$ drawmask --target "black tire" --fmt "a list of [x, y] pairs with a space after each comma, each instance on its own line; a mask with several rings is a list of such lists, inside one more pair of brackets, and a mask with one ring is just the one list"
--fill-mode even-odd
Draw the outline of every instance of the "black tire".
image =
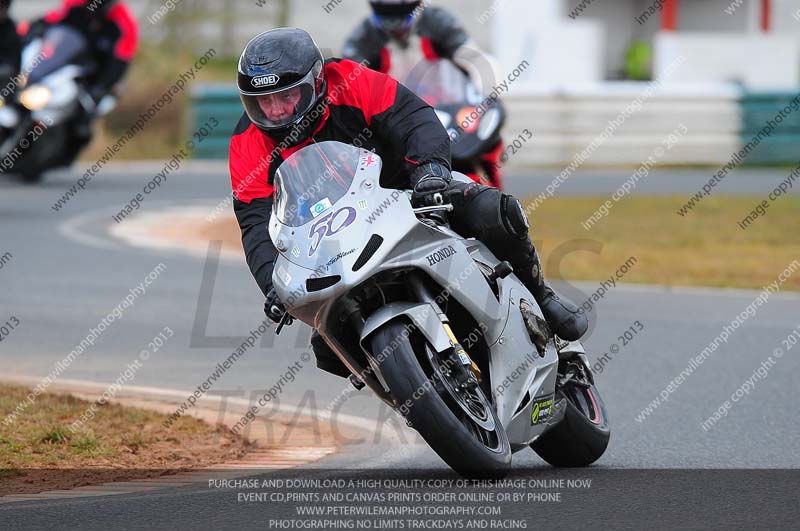
[[539, 456], [551, 465], [557, 467], [585, 467], [597, 461], [604, 454], [610, 439], [610, 431], [606, 408], [595, 386], [584, 388], [574, 384], [568, 384], [565, 388], [557, 391], [557, 397], [564, 399], [566, 410], [562, 420], [530, 445]]
[[[482, 413], [488, 413], [485, 422], [494, 426], [494, 431], [482, 429], [464, 417], [468, 416], [459, 407], [435, 377], [430, 379], [420, 362], [424, 363], [429, 373], [433, 373], [426, 350], [431, 348], [418, 332], [409, 333], [403, 322], [396, 320], [384, 325], [371, 336], [371, 345], [380, 365], [381, 372], [399, 408], [407, 404], [407, 419], [437, 454], [456, 472], [467, 478], [502, 478], [509, 473], [511, 462], [511, 451], [509, 441], [493, 407], [479, 387], [476, 391], [487, 406]], [[487, 444], [477, 438], [488, 438]]]

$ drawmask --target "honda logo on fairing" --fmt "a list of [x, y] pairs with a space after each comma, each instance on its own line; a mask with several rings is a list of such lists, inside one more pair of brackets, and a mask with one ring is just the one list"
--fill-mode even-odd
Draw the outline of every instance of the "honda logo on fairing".
[[441, 261], [452, 256], [457, 252], [452, 245], [435, 252], [430, 255], [426, 256], [430, 266], [432, 266]]
[[252, 79], [252, 85], [255, 87], [260, 87], [271, 86], [277, 84], [280, 80], [279, 76], [273, 74], [268, 75], [256, 77]]

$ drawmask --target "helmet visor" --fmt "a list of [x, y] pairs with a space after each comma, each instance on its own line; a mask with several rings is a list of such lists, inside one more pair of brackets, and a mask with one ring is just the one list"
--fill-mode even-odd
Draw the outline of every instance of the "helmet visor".
[[418, 9], [422, 2], [417, 1], [415, 2], [401, 2], [397, 3], [387, 2], [372, 2], [373, 16], [374, 24], [385, 32], [400, 38], [407, 37], [413, 27], [416, 17], [418, 13]]
[[371, 2], [371, 6], [374, 14], [380, 17], [394, 18], [398, 18], [402, 19], [411, 15], [419, 8], [422, 3], [421, 1], [412, 1], [408, 2]]
[[251, 121], [262, 128], [267, 129], [279, 129], [298, 121], [310, 110], [317, 98], [317, 79], [319, 72], [319, 68], [313, 68], [302, 80], [289, 86], [271, 91], [264, 91], [257, 94], [253, 93], [241, 92], [241, 99], [245, 109]]
[[377, 27], [390, 34], [395, 35], [408, 35], [413, 27], [414, 17], [410, 15], [403, 17], [388, 17], [375, 15], [374, 17]]

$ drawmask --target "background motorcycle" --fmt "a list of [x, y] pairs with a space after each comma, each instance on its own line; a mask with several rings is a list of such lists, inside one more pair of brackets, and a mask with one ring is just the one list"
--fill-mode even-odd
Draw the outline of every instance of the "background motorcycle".
[[114, 107], [115, 99], [109, 96], [96, 105], [86, 90], [86, 79], [95, 71], [88, 41], [79, 31], [64, 25], [49, 28], [42, 37], [34, 40], [24, 48], [22, 64], [26, 75], [10, 100], [0, 102], [0, 162], [3, 172], [19, 174], [24, 182], [33, 183], [40, 180], [44, 171], [71, 164], [87, 142], [77, 143], [73, 134], [75, 126], [87, 113], [97, 116], [104, 115]]
[[501, 183], [493, 180], [481, 158], [497, 148], [501, 139], [501, 131], [507, 115], [499, 100], [492, 100], [482, 96], [467, 75], [449, 61], [441, 60], [431, 61], [423, 60], [409, 73], [403, 84], [432, 106], [451, 139], [452, 162], [453, 170], [466, 174], [476, 182], [501, 188]]
[[384, 189], [378, 184], [382, 161], [375, 153], [337, 142], [320, 142], [297, 151], [280, 166], [275, 177], [275, 201], [269, 231], [279, 253], [273, 276], [274, 288], [288, 310], [277, 332], [294, 317], [316, 328], [353, 375], [351, 379], [357, 387], [369, 386], [382, 400], [401, 413], [445, 462], [460, 474], [470, 477], [501, 477], [509, 471], [512, 453], [530, 447], [554, 466], [587, 466], [604, 454], [610, 434], [605, 408], [596, 388], [582, 344], [554, 339], [532, 295], [518, 280], [507, 262], [500, 262], [480, 241], [460, 237], [438, 217], [452, 205], [412, 208], [408, 191]]

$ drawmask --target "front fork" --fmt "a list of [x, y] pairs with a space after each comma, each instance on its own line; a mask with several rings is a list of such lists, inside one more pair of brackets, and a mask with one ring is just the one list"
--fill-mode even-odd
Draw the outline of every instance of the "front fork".
[[443, 354], [445, 359], [442, 370], [446, 376], [453, 377], [459, 388], [464, 390], [476, 388], [481, 380], [481, 372], [478, 366], [469, 356], [454, 334], [450, 325], [448, 316], [441, 310], [439, 297], [431, 296], [420, 274], [413, 271], [408, 278], [412, 293], [420, 302], [426, 303], [433, 307], [450, 341], [450, 347]]

